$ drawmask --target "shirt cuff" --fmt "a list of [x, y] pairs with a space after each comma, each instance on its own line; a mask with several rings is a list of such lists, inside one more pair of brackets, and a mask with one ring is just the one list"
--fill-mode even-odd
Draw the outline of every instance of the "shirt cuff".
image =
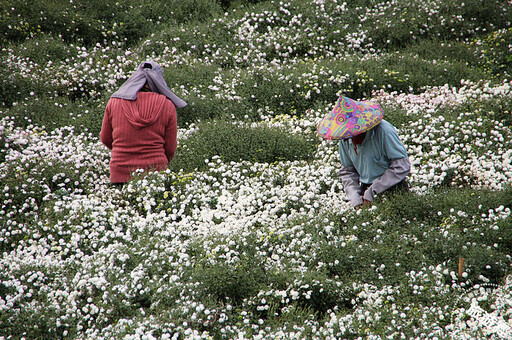
[[363, 199], [359, 194], [354, 192], [348, 197], [350, 201], [352, 207], [355, 207], [359, 205], [363, 204]]
[[372, 202], [375, 198], [375, 194], [376, 194], [373, 190], [371, 186], [364, 192], [363, 198], [368, 201]]

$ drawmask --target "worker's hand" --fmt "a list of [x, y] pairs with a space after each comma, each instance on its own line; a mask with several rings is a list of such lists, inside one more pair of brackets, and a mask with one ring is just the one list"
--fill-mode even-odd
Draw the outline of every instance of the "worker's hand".
[[356, 209], [360, 209], [364, 207], [368, 207], [372, 205], [371, 201], [369, 201], [363, 198], [363, 203], [354, 207]]
[[363, 206], [370, 206], [372, 205], [371, 201], [364, 199], [363, 200]]

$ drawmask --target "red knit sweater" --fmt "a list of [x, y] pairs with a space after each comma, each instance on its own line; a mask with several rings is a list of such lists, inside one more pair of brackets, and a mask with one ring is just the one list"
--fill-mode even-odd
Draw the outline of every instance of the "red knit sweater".
[[153, 92], [139, 92], [136, 100], [132, 101], [118, 98], [110, 98], [105, 111], [100, 138], [103, 144], [112, 150], [110, 165], [110, 181], [114, 183], [127, 182], [130, 178], [131, 172], [136, 169], [148, 169], [165, 170], [174, 156], [177, 145], [177, 123], [176, 110], [174, 104], [164, 96]]

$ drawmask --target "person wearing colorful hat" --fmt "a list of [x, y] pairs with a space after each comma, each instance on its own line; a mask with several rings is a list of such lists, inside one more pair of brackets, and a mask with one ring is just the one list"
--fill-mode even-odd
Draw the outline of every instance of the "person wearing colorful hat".
[[406, 178], [410, 171], [411, 167], [405, 147], [400, 140], [396, 130], [390, 123], [383, 119], [383, 111], [380, 105], [367, 101], [356, 101], [346, 97], [340, 96], [333, 110], [318, 124], [317, 133], [326, 140], [339, 140], [339, 151], [342, 167], [339, 173], [346, 194], [352, 206], [358, 208], [375, 200], [377, 195], [396, 188], [408, 188]]
[[121, 184], [127, 182], [131, 177], [133, 171], [138, 169], [149, 170], [162, 170], [167, 169], [169, 163], [174, 156], [177, 145], [177, 118], [176, 109], [187, 105], [184, 101], [177, 97], [168, 87], [164, 79], [161, 67], [153, 61], [147, 61], [140, 64], [136, 70], [124, 84], [112, 95], [107, 104], [100, 134], [101, 141], [107, 148], [111, 149], [110, 172], [110, 182], [114, 184]]

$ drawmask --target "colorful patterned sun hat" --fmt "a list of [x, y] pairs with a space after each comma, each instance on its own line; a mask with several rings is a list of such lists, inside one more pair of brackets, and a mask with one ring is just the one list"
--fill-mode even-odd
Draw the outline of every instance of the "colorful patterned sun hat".
[[378, 104], [367, 101], [356, 101], [347, 97], [340, 96], [333, 110], [325, 117], [322, 120], [317, 127], [317, 133], [323, 138], [327, 140], [348, 139], [371, 129], [379, 124], [383, 117], [383, 110]]

